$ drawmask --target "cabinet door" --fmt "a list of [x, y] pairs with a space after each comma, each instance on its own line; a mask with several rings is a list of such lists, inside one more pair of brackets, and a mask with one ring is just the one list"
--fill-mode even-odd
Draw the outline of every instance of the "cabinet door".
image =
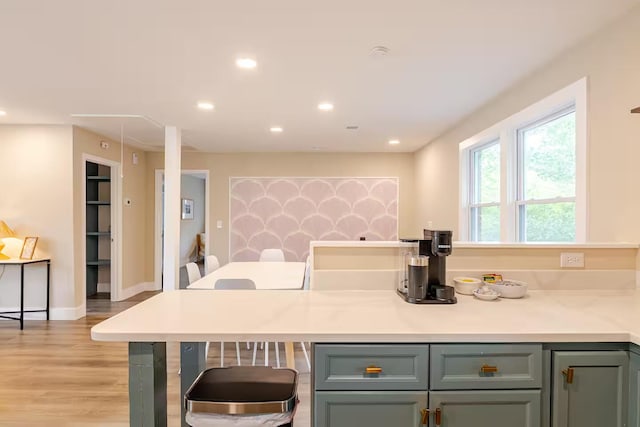
[[540, 427], [540, 414], [541, 396], [539, 390], [501, 390], [499, 391], [446, 391], [430, 392], [429, 406], [431, 413], [431, 426], [458, 427]]
[[630, 384], [629, 391], [630, 389], [629, 404], [629, 427], [640, 427], [640, 355], [632, 352], [630, 355]]
[[553, 393], [553, 404], [552, 409], [553, 427], [622, 427], [626, 425], [627, 415], [628, 381], [628, 367], [629, 357], [626, 351], [596, 351], [590, 352], [556, 351], [553, 356], [553, 375], [552, 379]]
[[375, 391], [368, 392], [318, 391], [315, 395], [314, 418], [314, 427], [352, 427], [356, 426], [369, 427], [418, 427], [422, 425], [422, 410], [427, 409], [427, 392]]

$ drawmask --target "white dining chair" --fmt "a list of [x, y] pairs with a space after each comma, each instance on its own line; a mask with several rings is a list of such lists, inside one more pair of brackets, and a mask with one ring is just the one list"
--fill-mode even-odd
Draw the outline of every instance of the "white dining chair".
[[197, 264], [193, 262], [188, 262], [185, 266], [187, 273], [189, 285], [193, 283], [201, 278], [201, 275], [200, 270]]
[[263, 249], [260, 255], [259, 262], [284, 262], [285, 260], [284, 252], [280, 249]]
[[209, 274], [216, 270], [220, 267], [220, 264], [218, 258], [214, 255], [207, 255], [205, 259], [205, 274]]
[[[224, 279], [219, 279], [215, 282], [214, 287], [215, 290], [255, 290], [256, 288], [255, 283], [251, 279], [237, 278], [228, 278]], [[220, 366], [224, 367], [224, 342], [220, 342]], [[240, 349], [239, 342], [236, 342], [236, 357], [238, 366], [241, 366]], [[205, 348], [205, 361], [207, 359], [210, 342], [207, 342]]]

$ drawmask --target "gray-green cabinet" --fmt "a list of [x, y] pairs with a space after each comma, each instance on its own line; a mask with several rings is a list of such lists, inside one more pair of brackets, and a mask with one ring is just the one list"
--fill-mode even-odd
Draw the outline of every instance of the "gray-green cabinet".
[[541, 414], [540, 407], [540, 390], [505, 390], [475, 391], [469, 390], [467, 391], [438, 391], [429, 393], [429, 406], [432, 416], [432, 426], [453, 427], [539, 427]]
[[640, 427], [640, 353], [640, 347], [633, 345], [630, 353], [629, 376], [629, 418], [628, 427]]
[[625, 427], [628, 417], [627, 409], [628, 399], [628, 376], [629, 354], [625, 351], [553, 351], [552, 393], [552, 427]]
[[379, 391], [319, 391], [315, 393], [314, 426], [319, 427], [352, 427], [356, 426], [369, 427], [416, 427], [422, 425], [423, 410], [427, 408], [427, 392]]

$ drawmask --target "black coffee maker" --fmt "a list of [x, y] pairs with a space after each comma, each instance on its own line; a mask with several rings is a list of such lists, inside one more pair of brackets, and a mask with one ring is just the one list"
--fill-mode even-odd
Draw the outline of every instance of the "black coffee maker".
[[448, 231], [424, 229], [424, 239], [401, 239], [401, 241], [418, 243], [418, 257], [411, 257], [405, 266], [406, 291], [397, 291], [407, 302], [421, 304], [452, 304], [457, 302], [454, 288], [446, 285], [446, 257], [452, 253], [452, 232]]

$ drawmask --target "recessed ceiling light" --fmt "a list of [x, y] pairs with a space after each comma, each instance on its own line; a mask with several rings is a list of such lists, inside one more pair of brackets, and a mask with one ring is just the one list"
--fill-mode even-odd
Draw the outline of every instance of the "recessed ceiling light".
[[254, 59], [246, 57], [242, 58], [238, 58], [236, 61], [236, 65], [240, 68], [247, 69], [251, 69], [256, 68], [258, 62]]
[[279, 133], [283, 132], [283, 128], [278, 126], [275, 126], [270, 128], [270, 132], [275, 133]]
[[318, 105], [318, 109], [322, 111], [330, 111], [334, 109], [334, 105], [328, 102], [323, 102], [319, 104]]
[[394, 140], [390, 140], [387, 142], [391, 145], [396, 145], [400, 143], [400, 141], [396, 139], [392, 139]]
[[215, 108], [213, 103], [202, 101], [197, 103], [197, 105], [199, 109], [206, 110], [212, 110]]
[[7, 115], [6, 111], [0, 110], [0, 116], [5, 116]]

